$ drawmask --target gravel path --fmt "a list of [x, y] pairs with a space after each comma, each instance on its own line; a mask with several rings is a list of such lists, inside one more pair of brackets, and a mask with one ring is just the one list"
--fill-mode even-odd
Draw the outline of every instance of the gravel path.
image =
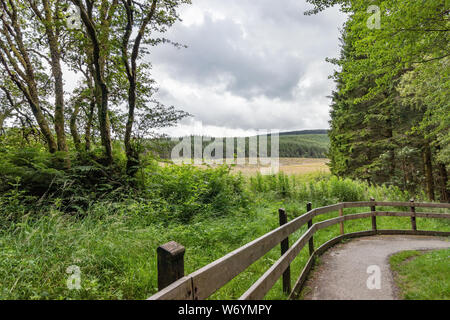
[[[397, 291], [389, 265], [389, 256], [400, 251], [411, 250], [420, 250], [450, 248], [450, 241], [441, 238], [417, 236], [376, 236], [356, 239], [348, 242], [339, 244], [322, 255], [319, 264], [312, 273], [306, 284], [305, 300], [397, 300]], [[369, 289], [367, 283], [369, 277], [374, 278], [375, 275], [372, 270], [370, 275], [367, 271], [370, 266], [378, 266], [381, 273], [380, 289]], [[377, 283], [371, 281], [372, 285]]]

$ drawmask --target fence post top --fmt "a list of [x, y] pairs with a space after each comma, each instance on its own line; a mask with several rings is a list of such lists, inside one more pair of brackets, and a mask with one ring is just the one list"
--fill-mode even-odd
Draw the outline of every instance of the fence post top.
[[162, 254], [166, 254], [172, 256], [177, 256], [181, 254], [184, 254], [185, 250], [185, 247], [181, 245], [174, 241], [171, 241], [157, 248], [157, 252]]
[[375, 201], [375, 198], [372, 197], [371, 196], [370, 201]]

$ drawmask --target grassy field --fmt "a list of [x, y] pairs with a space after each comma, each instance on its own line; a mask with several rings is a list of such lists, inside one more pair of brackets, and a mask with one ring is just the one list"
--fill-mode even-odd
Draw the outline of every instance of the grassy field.
[[[303, 175], [309, 173], [329, 173], [330, 171], [328, 166], [329, 160], [325, 158], [279, 158], [279, 172], [289, 175]], [[252, 164], [250, 163], [256, 162], [260, 163], [256, 159], [252, 161], [246, 158], [246, 163], [231, 166], [231, 171], [234, 173], [241, 173], [245, 176], [256, 176], [257, 174], [271, 171], [270, 165]], [[170, 165], [167, 163], [160, 162], [160, 166], [165, 166]], [[207, 168], [207, 165], [195, 165], [198, 167], [203, 168]], [[210, 167], [217, 167], [217, 165], [210, 165]], [[271, 162], [268, 158], [266, 163]]]
[[[170, 168], [161, 168], [161, 173], [153, 175], [151, 186], [159, 182], [157, 190], [168, 190], [163, 195], [164, 199], [172, 202], [159, 202], [156, 194], [152, 200], [95, 201], [83, 218], [61, 212], [57, 202], [43, 215], [33, 215], [20, 206], [18, 195], [11, 192], [8, 198], [0, 198], [1, 209], [9, 213], [8, 205], [22, 211], [21, 215], [15, 221], [3, 220], [0, 230], [0, 299], [145, 299], [157, 292], [156, 249], [159, 245], [174, 240], [186, 247], [185, 261], [186, 275], [270, 231], [278, 226], [278, 208], [285, 207], [290, 220], [306, 212], [306, 202], [312, 201], [314, 207], [335, 203], [339, 201], [359, 201], [374, 197], [378, 200], [407, 200], [409, 195], [394, 187], [371, 187], [362, 182], [339, 179], [325, 173], [304, 174], [300, 175], [250, 176], [243, 179], [247, 205], [232, 208], [226, 212], [222, 209], [230, 206], [228, 187], [239, 182], [232, 180], [223, 186], [215, 201], [224, 201], [224, 207], [216, 203], [217, 211], [210, 210], [211, 204], [205, 201], [211, 198], [208, 193], [201, 193], [205, 197], [199, 204], [197, 193], [206, 187], [214, 189], [229, 179], [212, 169], [207, 172], [209, 178], [200, 170], [176, 167]], [[280, 256], [278, 245], [245, 271], [213, 295], [210, 299], [238, 299]], [[410, 229], [410, 219], [386, 217], [378, 220], [379, 228]], [[68, 266], [79, 266], [81, 273], [81, 290], [69, 290], [66, 284], [70, 275], [66, 271]], [[436, 220], [417, 219], [419, 229], [450, 231], [450, 225]], [[316, 247], [339, 234], [339, 225], [318, 231], [314, 238]], [[303, 250], [291, 266], [293, 281], [297, 278], [308, 258], [307, 250]], [[371, 229], [370, 219], [348, 221], [345, 227], [347, 232]], [[285, 299], [280, 282], [267, 294], [266, 299]], [[305, 232], [306, 225], [290, 237], [291, 244]], [[314, 222], [338, 216], [337, 211], [316, 218]], [[345, 214], [356, 213], [358, 209], [347, 209]]]
[[[324, 173], [328, 173], [330, 172], [329, 168], [327, 164], [330, 160], [322, 158], [317, 159], [313, 158], [280, 158], [280, 166], [279, 170], [284, 173], [288, 175], [302, 175], [302, 174], [319, 172]], [[231, 169], [234, 172], [240, 172], [247, 176], [255, 176], [260, 172], [262, 167], [255, 165], [247, 165], [237, 165]]]
[[405, 251], [394, 255], [390, 257], [390, 261], [391, 267], [395, 274], [395, 281], [400, 290], [400, 294], [401, 298], [409, 300], [450, 300], [450, 249], [432, 251]]

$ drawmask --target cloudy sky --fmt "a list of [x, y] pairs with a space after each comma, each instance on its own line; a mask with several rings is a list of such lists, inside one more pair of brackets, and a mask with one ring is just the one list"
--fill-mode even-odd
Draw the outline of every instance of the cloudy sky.
[[325, 61], [325, 57], [337, 57], [339, 53], [339, 31], [346, 18], [336, 7], [315, 16], [306, 16], [302, 13], [311, 6], [300, 0], [193, 0], [193, 5], [184, 7], [181, 11], [182, 22], [175, 25], [165, 36], [171, 40], [189, 46], [180, 50], [170, 45], [163, 45], [154, 49], [150, 57], [153, 64], [153, 75], [160, 87], [157, 99], [167, 105], [173, 105], [194, 115], [175, 128], [165, 131], [171, 135], [204, 134], [215, 136], [229, 136], [250, 134], [260, 129], [274, 129], [287, 130], [328, 128], [329, 112], [329, 96], [334, 87], [333, 81], [327, 78], [333, 73], [334, 66]]

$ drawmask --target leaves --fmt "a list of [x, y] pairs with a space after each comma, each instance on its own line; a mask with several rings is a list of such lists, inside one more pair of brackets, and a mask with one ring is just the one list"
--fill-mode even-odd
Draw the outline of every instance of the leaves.
[[[434, 185], [439, 184], [441, 200], [446, 201], [450, 198], [447, 173], [450, 163], [448, 144], [450, 132], [449, 55], [450, 49], [449, 14], [443, 0], [424, 1], [404, 1], [392, 0], [367, 2], [358, 0], [340, 1], [310, 1], [318, 12], [337, 3], [344, 5], [342, 10], [350, 14], [343, 31], [341, 57], [331, 61], [341, 68], [334, 76], [338, 89], [333, 95], [331, 130], [330, 136], [331, 144], [330, 154], [332, 171], [339, 175], [365, 179], [375, 183], [385, 183], [399, 185], [414, 192], [422, 185], [425, 172], [435, 171], [425, 179], [430, 198], [434, 199]], [[368, 5], [379, 6], [381, 14], [381, 29], [367, 28]], [[422, 158], [431, 145], [432, 159]], [[404, 156], [405, 150], [417, 150], [409, 157]]]

